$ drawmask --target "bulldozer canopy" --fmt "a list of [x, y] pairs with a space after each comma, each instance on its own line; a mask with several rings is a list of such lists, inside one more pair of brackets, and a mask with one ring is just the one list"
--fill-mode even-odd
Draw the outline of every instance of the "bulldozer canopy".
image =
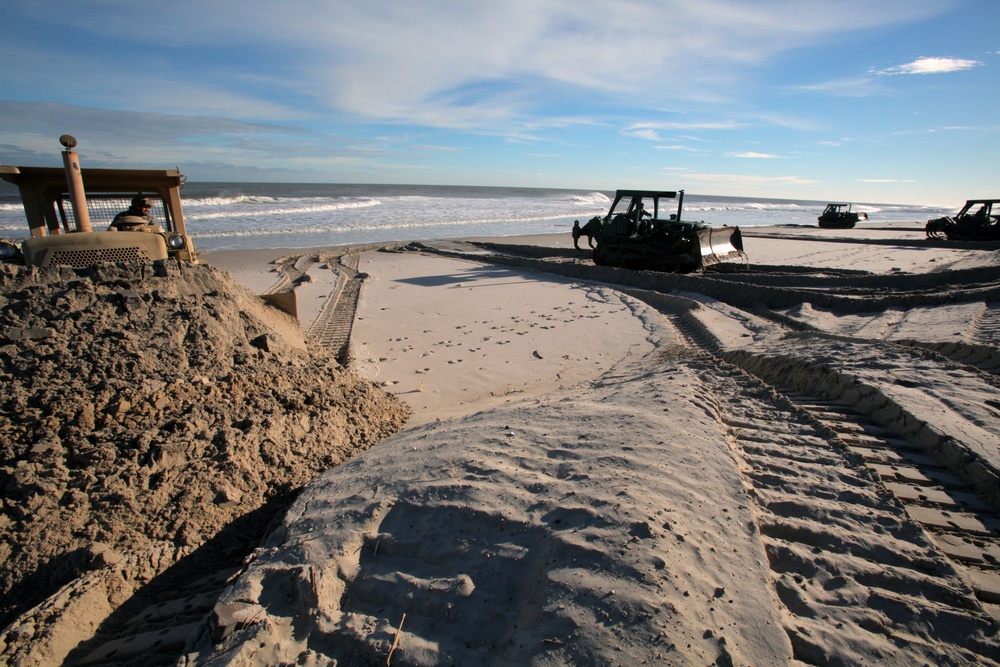
[[[185, 178], [176, 170], [151, 170], [81, 169], [81, 175], [85, 186], [90, 214], [96, 225], [109, 224], [115, 215], [128, 207], [132, 197], [144, 196], [152, 200], [154, 215], [167, 231], [187, 234], [178, 194]], [[32, 238], [71, 230], [75, 224], [69, 198], [65, 169], [61, 168], [0, 166], [0, 178], [18, 186]]]

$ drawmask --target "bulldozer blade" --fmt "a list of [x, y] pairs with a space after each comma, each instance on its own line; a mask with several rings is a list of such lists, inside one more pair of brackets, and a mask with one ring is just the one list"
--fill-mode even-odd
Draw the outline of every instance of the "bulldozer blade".
[[279, 309], [298, 319], [297, 304], [297, 298], [294, 289], [285, 291], [268, 293], [258, 295], [261, 299]]
[[697, 231], [700, 246], [702, 266], [706, 266], [721, 262], [738, 260], [744, 257], [742, 237], [739, 227], [702, 228]]

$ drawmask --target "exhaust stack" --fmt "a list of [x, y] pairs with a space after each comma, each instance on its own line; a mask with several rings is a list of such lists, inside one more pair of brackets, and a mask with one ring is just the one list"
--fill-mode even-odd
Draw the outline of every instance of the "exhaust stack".
[[62, 155], [65, 169], [68, 188], [76, 222], [76, 232], [90, 232], [91, 228], [81, 170], [77, 153], [71, 149], [77, 146], [77, 141], [73, 136], [66, 134], [58, 139], [65, 148]]

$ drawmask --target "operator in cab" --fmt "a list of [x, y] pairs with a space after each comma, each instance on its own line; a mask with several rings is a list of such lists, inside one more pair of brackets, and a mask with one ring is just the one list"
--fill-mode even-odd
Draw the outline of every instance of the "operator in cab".
[[148, 198], [142, 197], [136, 197], [131, 200], [130, 208], [116, 215], [109, 226], [108, 231], [134, 231], [157, 232], [163, 231], [156, 223], [151, 211], [151, 204]]

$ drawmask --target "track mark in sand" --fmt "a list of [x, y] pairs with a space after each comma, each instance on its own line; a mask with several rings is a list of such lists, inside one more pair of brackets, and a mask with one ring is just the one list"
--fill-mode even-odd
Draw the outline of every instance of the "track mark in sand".
[[339, 276], [336, 289], [332, 290], [323, 305], [318, 316], [307, 331], [308, 336], [332, 352], [342, 365], [347, 365], [350, 360], [350, 339], [364, 275], [358, 273], [359, 257], [358, 253], [345, 253], [336, 258], [339, 265]]
[[269, 294], [285, 291], [294, 287], [297, 282], [305, 276], [311, 266], [320, 261], [318, 255], [289, 255], [277, 259], [273, 261], [279, 277], [274, 285], [267, 289], [264, 293]]
[[929, 349], [953, 361], [996, 375], [1000, 375], [1000, 303], [985, 303], [971, 322], [970, 333], [971, 342], [962, 341], [934, 342], [911, 340], [899, 340], [899, 344]]
[[306, 332], [309, 337], [332, 352], [343, 366], [350, 361], [350, 338], [364, 276], [358, 272], [360, 253], [356, 251], [346, 251], [340, 254], [322, 254], [289, 255], [273, 261], [280, 277], [264, 294], [270, 294], [293, 289], [315, 264], [322, 262], [329, 264], [336, 263], [338, 275], [337, 283], [325, 300], [314, 322], [308, 325]]
[[747, 492], [756, 503], [760, 532], [772, 571], [775, 591], [789, 615], [785, 627], [797, 659], [810, 664], [827, 664], [832, 658], [851, 662], [852, 649], [842, 641], [846, 636], [871, 645], [864, 650], [877, 654], [889, 647], [916, 660], [936, 663], [941, 642], [952, 644], [968, 657], [973, 654], [987, 665], [1000, 651], [993, 619], [984, 611], [952, 563], [931, 541], [858, 455], [824, 425], [780, 395], [772, 387], [730, 365], [706, 358], [698, 363], [701, 376], [713, 390], [719, 416], [731, 432], [733, 451], [739, 463]]
[[1000, 348], [1000, 303], [990, 302], [985, 304], [984, 309], [974, 323], [976, 341], [982, 344]]
[[350, 360], [350, 338], [360, 293], [362, 279], [353, 276], [348, 278], [338, 293], [328, 298], [316, 320], [307, 332], [309, 336], [331, 351], [342, 365], [347, 365]]
[[908, 514], [925, 528], [938, 548], [963, 568], [977, 597], [990, 615], [1000, 623], [1000, 510], [983, 499], [963, 473], [952, 469], [917, 446], [893, 436], [865, 416], [832, 401], [825, 401], [789, 392], [788, 397], [836, 433], [854, 453], [859, 454], [905, 508]]

